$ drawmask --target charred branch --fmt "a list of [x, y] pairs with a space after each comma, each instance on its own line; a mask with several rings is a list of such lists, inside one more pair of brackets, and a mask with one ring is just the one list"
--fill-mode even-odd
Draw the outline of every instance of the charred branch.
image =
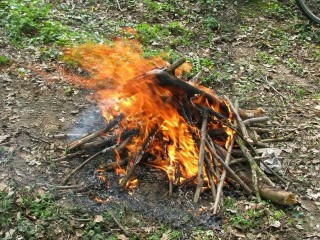
[[108, 123], [104, 128], [94, 133], [88, 135], [83, 138], [80, 139], [75, 141], [69, 145], [68, 150], [72, 150], [79, 147], [84, 144], [91, 141], [96, 138], [104, 134], [110, 130], [118, 124], [123, 119], [124, 115], [122, 114], [121, 114], [115, 118]]
[[203, 181], [204, 175], [203, 171], [204, 163], [205, 151], [205, 147], [206, 131], [208, 118], [206, 110], [203, 114], [203, 120], [201, 130], [201, 136], [200, 145], [199, 158], [198, 169], [197, 186], [194, 198], [194, 202], [198, 202], [199, 197], [203, 186]]
[[146, 150], [152, 141], [157, 131], [157, 127], [153, 127], [148, 136], [141, 147], [134, 160], [132, 165], [129, 169], [127, 174], [125, 176], [121, 181], [120, 183], [120, 187], [125, 187], [128, 181], [135, 170], [137, 166], [140, 162]]

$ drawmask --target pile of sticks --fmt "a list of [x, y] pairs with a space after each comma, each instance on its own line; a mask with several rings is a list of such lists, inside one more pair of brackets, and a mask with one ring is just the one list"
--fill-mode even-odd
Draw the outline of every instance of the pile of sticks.
[[[261, 127], [261, 124], [266, 122], [270, 119], [264, 115], [264, 110], [260, 108], [253, 110], [247, 110], [239, 109], [238, 102], [232, 103], [226, 95], [221, 99], [214, 94], [203, 90], [193, 84], [198, 79], [191, 79], [192, 83], [181, 80], [174, 75], [174, 70], [186, 61], [181, 59], [165, 69], [153, 69], [139, 78], [149, 78], [158, 85], [171, 91], [174, 97], [170, 99], [163, 99], [163, 104], [174, 104], [181, 115], [190, 126], [190, 130], [193, 134], [194, 141], [199, 153], [198, 172], [193, 178], [185, 180], [182, 184], [191, 183], [196, 184], [194, 202], [198, 202], [205, 184], [210, 188], [214, 204], [212, 212], [217, 213], [223, 203], [223, 187], [226, 182], [239, 186], [248, 194], [254, 195], [257, 199], [264, 198], [283, 205], [292, 205], [297, 203], [297, 196], [293, 193], [276, 188], [276, 184], [271, 180], [259, 166], [259, 162], [263, 163], [264, 157], [259, 156], [257, 148], [261, 147], [266, 148], [268, 142], [291, 140], [289, 139], [260, 139], [259, 134], [269, 130]], [[141, 134], [142, 130], [137, 128], [124, 130], [120, 136], [114, 135], [121, 121], [127, 116], [120, 114], [109, 121], [103, 129], [80, 138], [70, 144], [66, 155], [52, 161], [60, 161], [80, 156], [86, 152], [96, 152], [68, 174], [63, 180], [63, 184], [67, 184], [71, 178], [87, 164], [101, 155], [116, 153], [121, 156], [121, 160], [103, 164], [102, 168], [108, 170], [126, 166], [126, 173], [119, 183], [120, 187], [125, 188], [132, 178], [137, 167], [142, 163], [148, 154], [150, 144], [154, 141], [158, 141], [160, 132], [158, 125], [152, 126], [139, 149], [133, 157], [127, 154], [126, 147], [136, 135]], [[173, 186], [180, 184], [179, 162], [175, 162], [174, 178], [169, 178], [169, 195], [173, 190]], [[274, 174], [273, 178], [285, 183], [284, 179], [264, 164], [267, 169]], [[213, 124], [219, 127], [209, 130], [208, 126]], [[213, 104], [219, 112], [214, 110]], [[228, 128], [229, 134], [225, 133]], [[228, 141], [227, 147], [224, 145]]]

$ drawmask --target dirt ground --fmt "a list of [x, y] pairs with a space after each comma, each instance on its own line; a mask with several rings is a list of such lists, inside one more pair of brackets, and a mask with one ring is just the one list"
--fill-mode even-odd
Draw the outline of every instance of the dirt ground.
[[[320, 104], [319, 100], [320, 86], [320, 63], [313, 50], [320, 49], [319, 41], [306, 37], [303, 45], [299, 43], [290, 45], [290, 57], [300, 64], [294, 67], [285, 61], [286, 56], [273, 54], [272, 35], [266, 37], [265, 32], [275, 31], [296, 21], [302, 25], [309, 25], [308, 21], [302, 19], [290, 21], [277, 16], [242, 16], [244, 5], [230, 7], [229, 15], [237, 13], [237, 17], [244, 25], [249, 27], [244, 30], [228, 29], [228, 37], [210, 46], [201, 47], [197, 45], [198, 51], [191, 47], [177, 47], [176, 51], [187, 56], [195, 54], [212, 58], [216, 64], [215, 71], [222, 71], [220, 63], [225, 63], [228, 68], [228, 81], [213, 82], [209, 85], [221, 95], [227, 95], [239, 99], [241, 106], [245, 108], [263, 107], [272, 120], [268, 123], [271, 137], [294, 135], [294, 141], [269, 144], [281, 150], [280, 158], [287, 182], [287, 189], [299, 195], [299, 204], [292, 207], [271, 206], [277, 210], [282, 209], [286, 215], [280, 226], [271, 226], [261, 225], [256, 228], [246, 229], [228, 220], [229, 215], [214, 216], [210, 215], [210, 193], [205, 193], [199, 204], [192, 203], [193, 189], [184, 189], [177, 191], [170, 198], [166, 193], [167, 185], [163, 180], [164, 175], [160, 171], [143, 168], [137, 173], [144, 177], [138, 188], [129, 193], [121, 191], [116, 186], [116, 176], [109, 174], [115, 183], [109, 188], [101, 190], [99, 181], [95, 177], [95, 166], [99, 160], [88, 166], [70, 182], [83, 186], [93, 184], [98, 186], [81, 194], [67, 193], [56, 201], [69, 206], [73, 204], [79, 205], [96, 214], [112, 209], [116, 211], [119, 204], [125, 205], [128, 212], [132, 211], [152, 227], [162, 223], [182, 232], [178, 239], [206, 239], [320, 239], [320, 179], [319, 175], [320, 165]], [[60, 189], [55, 189], [51, 186], [61, 185], [61, 179], [79, 164], [80, 159], [52, 163], [52, 159], [62, 156], [65, 148], [70, 139], [54, 139], [52, 135], [67, 133], [84, 133], [92, 131], [103, 125], [103, 120], [93, 99], [93, 93], [70, 83], [71, 74], [61, 71], [64, 65], [58, 61], [46, 61], [37, 58], [37, 50], [14, 47], [6, 38], [2, 36], [0, 55], [10, 57], [10, 64], [0, 66], [0, 106], [1, 110], [0, 125], [0, 185], [5, 186], [13, 182], [20, 187], [32, 186], [32, 191], [40, 193], [45, 192], [55, 195], [61, 193]], [[138, 8], [133, 11], [127, 8], [123, 11], [109, 10], [109, 19], [126, 18], [133, 22], [139, 21], [139, 15], [143, 10]], [[241, 194], [239, 190], [230, 189], [230, 196], [236, 199], [235, 209], [250, 208], [253, 204]], [[269, 50], [269, 54], [275, 58], [275, 62], [269, 62], [257, 55], [264, 49]], [[110, 198], [108, 204], [99, 204], [92, 200], [97, 193], [102, 198]], [[297, 30], [288, 28], [287, 33], [291, 43], [298, 35]], [[205, 231], [214, 230], [214, 236], [206, 236], [196, 232], [197, 226]], [[62, 239], [77, 239], [75, 237], [58, 235]], [[229, 16], [221, 14], [219, 18], [221, 22]], [[261, 29], [261, 24], [265, 24], [269, 28]], [[212, 52], [221, 52], [219, 57]], [[137, 227], [130, 230], [138, 233]]]

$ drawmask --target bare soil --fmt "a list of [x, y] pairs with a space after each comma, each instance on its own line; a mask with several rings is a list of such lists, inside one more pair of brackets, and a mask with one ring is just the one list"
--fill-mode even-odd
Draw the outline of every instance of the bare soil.
[[[153, 225], [166, 224], [183, 231], [182, 239], [189, 239], [189, 234], [195, 228], [213, 229], [221, 239], [320, 239], [319, 209], [320, 203], [319, 173], [320, 163], [320, 120], [320, 101], [314, 96], [319, 93], [320, 64], [312, 56], [312, 47], [319, 48], [319, 44], [311, 40], [307, 43], [313, 46], [308, 49], [298, 44], [291, 48], [292, 57], [300, 62], [303, 67], [303, 73], [299, 76], [281, 61], [271, 65], [257, 60], [257, 52], [261, 50], [259, 42], [263, 37], [258, 26], [262, 23], [276, 27], [285, 25], [287, 21], [273, 17], [266, 18], [260, 17], [243, 19], [241, 15], [237, 17], [254, 29], [246, 35], [235, 30], [230, 30], [232, 38], [215, 44], [211, 51], [222, 51], [224, 59], [218, 61], [230, 61], [232, 69], [231, 80], [227, 82], [215, 83], [211, 86], [220, 94], [224, 94], [240, 99], [240, 105], [246, 108], [263, 107], [271, 118], [270, 135], [274, 137], [294, 134], [294, 141], [270, 144], [282, 150], [280, 157], [288, 184], [287, 189], [300, 195], [299, 206], [285, 208], [278, 206], [274, 208], [284, 210], [288, 216], [294, 218], [293, 213], [301, 212], [304, 216], [301, 222], [295, 220], [293, 225], [284, 221], [280, 227], [262, 226], [256, 230], [245, 230], [229, 224], [224, 214], [212, 216], [209, 211], [211, 204], [210, 194], [205, 192], [198, 205], [192, 202], [194, 188], [175, 189], [173, 196], [168, 196], [168, 189], [165, 175], [157, 170], [142, 166], [138, 171], [138, 176], [141, 180], [138, 188], [130, 192], [122, 191], [117, 188], [117, 178], [114, 173], [107, 173], [111, 183], [108, 189], [101, 188], [101, 183], [96, 177], [95, 169], [99, 162], [104, 162], [105, 158], [96, 160], [70, 181], [74, 184], [97, 186], [81, 194], [67, 192], [58, 200], [68, 205], [76, 204], [84, 206], [97, 213], [111, 209], [116, 210], [119, 205], [126, 205], [126, 211], [141, 214], [141, 218]], [[11, 57], [11, 64], [0, 67], [0, 106], [2, 110], [0, 121], [0, 142], [1, 146], [0, 159], [0, 183], [8, 183], [13, 181], [19, 186], [35, 186], [34, 191], [47, 191], [54, 195], [62, 193], [52, 186], [58, 185], [67, 173], [78, 165], [82, 159], [73, 159], [55, 163], [50, 160], [64, 155], [64, 149], [71, 139], [53, 139], [53, 134], [76, 132], [85, 133], [98, 128], [104, 123], [92, 98], [92, 93], [71, 84], [68, 80], [70, 76], [63, 73], [56, 66], [62, 64], [58, 62], [46, 62], [35, 59], [33, 50], [14, 47], [4, 38], [0, 54]], [[130, 19], [130, 21], [139, 21], [140, 8], [133, 10], [128, 9], [120, 12], [115, 9], [110, 11], [111, 16]], [[251, 206], [240, 190], [231, 188], [225, 192], [238, 201], [238, 206], [247, 207]], [[176, 49], [187, 55], [196, 50], [191, 47], [187, 48]], [[97, 195], [108, 202], [100, 204], [92, 200]], [[207, 49], [201, 47], [197, 53], [207, 54]], [[242, 10], [236, 8], [230, 10], [229, 14]], [[291, 31], [289, 36], [296, 36]], [[256, 74], [258, 68], [261, 76]], [[248, 80], [248, 75], [254, 78]], [[202, 236], [196, 239], [206, 239]], [[303, 88], [303, 93], [298, 91]]]

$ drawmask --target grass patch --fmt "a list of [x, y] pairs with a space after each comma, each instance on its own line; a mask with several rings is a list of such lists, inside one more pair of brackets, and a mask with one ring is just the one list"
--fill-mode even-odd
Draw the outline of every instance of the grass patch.
[[5, 66], [10, 65], [11, 62], [9, 58], [3, 55], [0, 55], [0, 66]]
[[3, 20], [1, 25], [4, 27], [10, 40], [17, 45], [21, 43], [32, 44], [49, 44], [54, 43], [63, 46], [73, 42], [76, 43], [97, 40], [93, 34], [79, 30], [75, 31], [65, 26], [59, 21], [53, 20], [55, 12], [51, 9], [51, 5], [41, 0], [31, 0], [27, 1], [11, 0], [3, 0], [1, 4], [0, 18]]

